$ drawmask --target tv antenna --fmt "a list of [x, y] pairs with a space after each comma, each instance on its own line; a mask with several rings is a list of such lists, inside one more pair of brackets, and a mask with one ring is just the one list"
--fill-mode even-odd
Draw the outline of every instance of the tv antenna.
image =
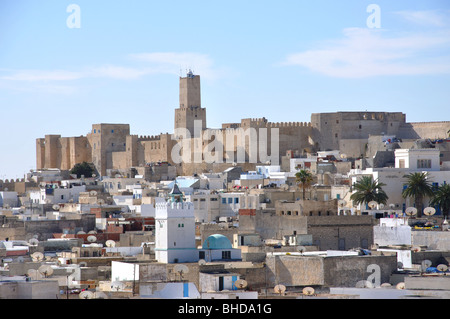
[[302, 246], [298, 246], [297, 249], [300, 253], [302, 256], [303, 254], [306, 250], [306, 247]]
[[244, 289], [248, 284], [246, 280], [240, 279], [238, 280], [234, 283], [234, 284], [236, 288], [240, 289]]
[[174, 271], [175, 271], [180, 274], [180, 281], [184, 280], [183, 279], [183, 274], [187, 274], [189, 272], [189, 268], [185, 265], [181, 264], [179, 264], [174, 267]]
[[286, 291], [286, 287], [284, 285], [280, 284], [276, 285], [274, 288], [274, 292], [280, 295], [280, 296]]

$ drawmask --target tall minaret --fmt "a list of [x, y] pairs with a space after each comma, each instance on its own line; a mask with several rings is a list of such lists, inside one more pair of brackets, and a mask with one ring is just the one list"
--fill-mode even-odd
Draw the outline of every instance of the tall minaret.
[[155, 257], [159, 263], [173, 263], [196, 262], [200, 259], [198, 253], [195, 243], [195, 220], [193, 203], [184, 201], [182, 193], [175, 182], [173, 189], [169, 194], [169, 200], [162, 202], [155, 203]]
[[180, 128], [188, 130], [193, 138], [194, 134], [194, 121], [201, 121], [201, 129], [206, 130], [206, 109], [201, 107], [201, 100], [200, 79], [200, 75], [194, 75], [190, 69], [186, 77], [180, 77], [179, 100], [180, 105], [179, 108], [175, 109], [175, 130]]

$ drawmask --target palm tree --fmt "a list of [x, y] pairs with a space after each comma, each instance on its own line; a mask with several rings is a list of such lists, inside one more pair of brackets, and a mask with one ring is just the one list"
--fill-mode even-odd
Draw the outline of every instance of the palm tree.
[[444, 217], [448, 217], [450, 210], [450, 184], [445, 184], [441, 186], [440, 186], [436, 192], [434, 194], [430, 202], [430, 205], [433, 206], [439, 205], [440, 208], [444, 216]]
[[386, 184], [378, 182], [378, 179], [374, 180], [372, 176], [362, 176], [361, 179], [354, 183], [353, 187], [355, 191], [349, 198], [356, 204], [361, 204], [368, 203], [371, 201], [375, 201], [378, 203], [386, 204], [388, 199], [387, 195], [381, 187], [386, 186]]
[[312, 175], [309, 171], [303, 169], [303, 170], [298, 171], [295, 175], [297, 184], [301, 185], [302, 186], [303, 200], [305, 199], [305, 189], [309, 187], [311, 184], [313, 180], [313, 176]]
[[415, 173], [411, 173], [403, 177], [408, 179], [406, 187], [402, 192], [402, 198], [413, 197], [414, 199], [415, 206], [418, 212], [418, 217], [422, 217], [423, 203], [423, 199], [426, 197], [433, 197], [433, 192], [431, 184], [431, 181], [428, 180], [429, 172], [417, 172]]

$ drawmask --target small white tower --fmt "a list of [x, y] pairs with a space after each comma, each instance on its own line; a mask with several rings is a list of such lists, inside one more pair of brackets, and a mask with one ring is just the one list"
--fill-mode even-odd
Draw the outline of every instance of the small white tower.
[[183, 201], [183, 194], [179, 189], [177, 184], [175, 183], [167, 201], [155, 204], [155, 257], [159, 263], [174, 263], [197, 262], [199, 258], [195, 243], [195, 220], [193, 203]]

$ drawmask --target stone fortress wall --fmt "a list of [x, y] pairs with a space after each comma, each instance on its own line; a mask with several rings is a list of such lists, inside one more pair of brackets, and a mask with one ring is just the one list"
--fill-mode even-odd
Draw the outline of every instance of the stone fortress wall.
[[[36, 140], [36, 161], [37, 169], [54, 168], [69, 170], [76, 164], [84, 161], [93, 163], [100, 174], [105, 176], [108, 169], [127, 169], [131, 167], [143, 167], [150, 163], [167, 162], [177, 166], [178, 174], [187, 174], [222, 170], [234, 164], [238, 158], [238, 152], [244, 151], [245, 157], [244, 162], [250, 170], [255, 163], [266, 164], [267, 158], [260, 158], [260, 147], [265, 147], [266, 155], [275, 154], [279, 160], [289, 151], [302, 155], [319, 151], [340, 150], [348, 157], [359, 158], [366, 153], [370, 136], [379, 135], [395, 136], [401, 139], [447, 138], [450, 127], [450, 121], [415, 123], [406, 123], [406, 114], [399, 112], [372, 112], [368, 111], [356, 112], [311, 113], [311, 122], [270, 122], [265, 118], [245, 118], [239, 123], [224, 123], [220, 129], [211, 129], [206, 127], [206, 108], [201, 108], [200, 89], [200, 77], [189, 72], [187, 77], [180, 77], [180, 107], [175, 110], [174, 129], [187, 128], [190, 134], [194, 134], [195, 121], [201, 121], [201, 135], [190, 139], [191, 162], [181, 164], [173, 162], [172, 151], [177, 142], [173, 135], [168, 133], [150, 136], [130, 135], [130, 124], [93, 124], [91, 132], [85, 136], [73, 137], [62, 137], [58, 135], [47, 135]], [[201, 163], [194, 161], [194, 150], [208, 149], [215, 156], [214, 140], [227, 147], [223, 153], [217, 153], [217, 161], [207, 163], [203, 156]], [[251, 148], [250, 136], [257, 140], [257, 148]], [[275, 138], [276, 145], [272, 145], [272, 134]], [[266, 143], [260, 143], [265, 138]]]

